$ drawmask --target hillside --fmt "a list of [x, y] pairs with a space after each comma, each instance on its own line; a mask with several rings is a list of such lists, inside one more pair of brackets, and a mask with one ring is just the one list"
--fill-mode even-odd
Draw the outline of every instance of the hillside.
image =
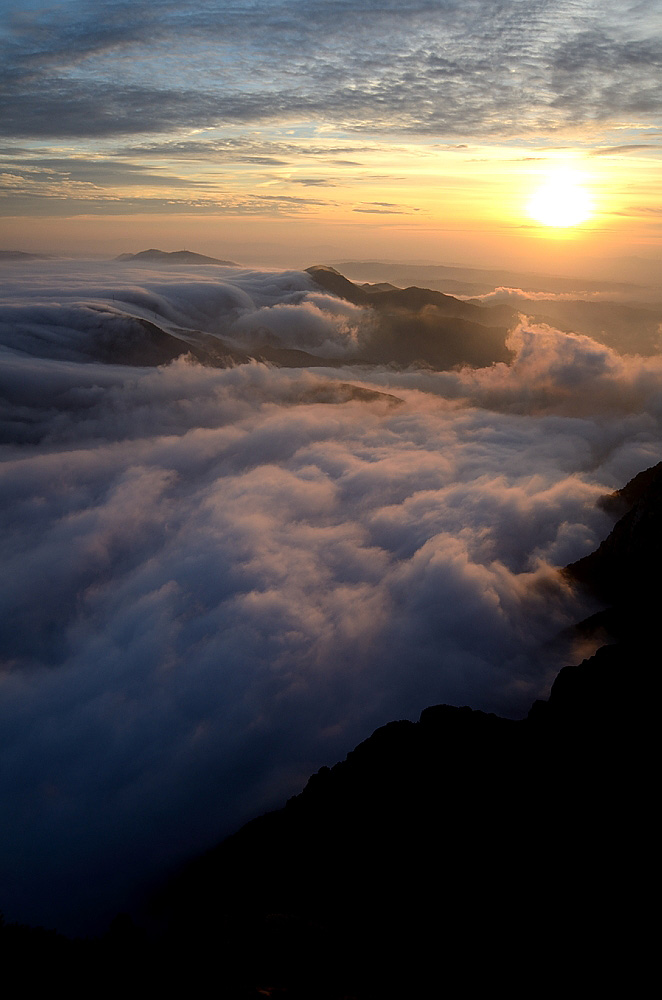
[[433, 290], [415, 287], [405, 288], [368, 288], [354, 284], [333, 268], [319, 265], [306, 269], [320, 288], [370, 311], [371, 326], [362, 343], [360, 361], [367, 363], [428, 366], [438, 370], [446, 370], [466, 365], [480, 367], [511, 360], [513, 354], [506, 346], [507, 329], [516, 322], [517, 313], [508, 307], [481, 307]]

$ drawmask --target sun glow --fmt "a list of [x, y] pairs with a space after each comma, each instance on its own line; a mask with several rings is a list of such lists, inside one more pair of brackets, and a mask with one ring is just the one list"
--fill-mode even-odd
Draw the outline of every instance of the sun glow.
[[584, 222], [591, 216], [593, 209], [592, 199], [582, 182], [581, 176], [569, 170], [559, 170], [547, 178], [545, 182], [535, 190], [528, 203], [528, 212], [531, 218], [546, 226], [560, 228], [564, 228], [576, 226]]

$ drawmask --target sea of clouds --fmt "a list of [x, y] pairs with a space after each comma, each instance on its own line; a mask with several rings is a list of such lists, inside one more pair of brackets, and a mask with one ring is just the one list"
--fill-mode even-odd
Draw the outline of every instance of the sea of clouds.
[[[0, 696], [1, 906], [7, 918], [94, 932], [143, 885], [301, 787], [312, 770], [336, 761], [381, 723], [416, 716], [429, 704], [447, 701], [521, 718], [536, 697], [544, 696], [558, 668], [578, 655], [564, 629], [593, 609], [561, 579], [556, 569], [594, 549], [613, 523], [594, 501], [659, 460], [662, 437], [662, 360], [620, 355], [587, 337], [519, 321], [508, 337], [514, 363], [446, 372], [337, 364], [370, 326], [369, 313], [320, 292], [306, 273], [47, 261], [5, 265], [0, 311], [2, 582]], [[126, 340], [137, 317], [179, 337], [221, 336], [249, 352], [255, 340], [315, 351], [335, 362], [328, 368], [277, 368], [255, 362], [222, 368], [203, 366], [186, 354], [165, 364], [140, 367], [98, 360], [99, 316]]]

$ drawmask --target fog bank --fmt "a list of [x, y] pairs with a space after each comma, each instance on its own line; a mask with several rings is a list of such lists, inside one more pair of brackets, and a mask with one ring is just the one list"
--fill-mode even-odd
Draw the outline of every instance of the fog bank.
[[[377, 726], [395, 718], [414, 718], [429, 704], [446, 701], [520, 718], [574, 653], [561, 631], [589, 611], [555, 570], [594, 548], [613, 523], [594, 501], [658, 459], [662, 437], [661, 359], [624, 356], [586, 336], [520, 321], [509, 334], [514, 363], [448, 372], [383, 366], [336, 366], [370, 321], [364, 310], [318, 292], [307, 274], [220, 269], [131, 269], [129, 265], [51, 265], [8, 268], [0, 308], [2, 340], [2, 630], [0, 791], [6, 818], [0, 841], [6, 917], [81, 931], [101, 925], [140, 883], [298, 790], [313, 769], [336, 761]], [[99, 309], [131, 344], [130, 319], [147, 319], [170, 336], [227, 336], [249, 352], [257, 328], [286, 348], [315, 349], [337, 367], [292, 370], [254, 362], [222, 368], [201, 365], [190, 355], [147, 366], [98, 360]]]

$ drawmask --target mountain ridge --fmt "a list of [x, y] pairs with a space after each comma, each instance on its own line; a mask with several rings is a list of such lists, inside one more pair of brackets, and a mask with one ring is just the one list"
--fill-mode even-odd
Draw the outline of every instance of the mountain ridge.
[[192, 264], [200, 265], [205, 264], [211, 264], [235, 267], [240, 267], [235, 262], [211, 257], [187, 250], [167, 251], [152, 248], [138, 253], [123, 253], [114, 258], [115, 261], [124, 262], [133, 261], [149, 263]]

